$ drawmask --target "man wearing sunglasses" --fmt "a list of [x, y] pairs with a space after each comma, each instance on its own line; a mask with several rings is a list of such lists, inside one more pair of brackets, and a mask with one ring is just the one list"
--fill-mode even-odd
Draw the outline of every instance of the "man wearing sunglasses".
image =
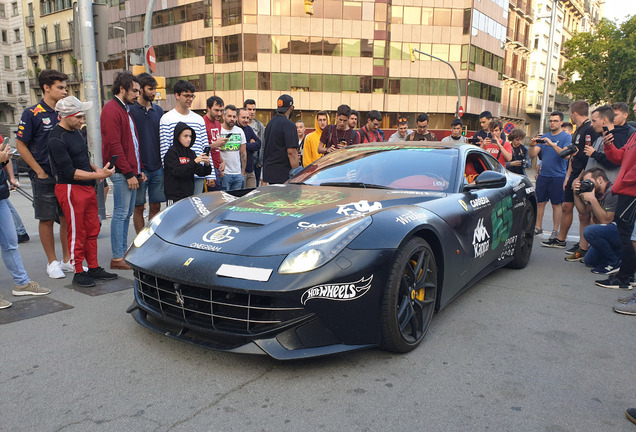
[[408, 129], [408, 122], [406, 118], [400, 118], [398, 121], [397, 131], [389, 138], [388, 142], [402, 142], [406, 140], [406, 138], [412, 131]]

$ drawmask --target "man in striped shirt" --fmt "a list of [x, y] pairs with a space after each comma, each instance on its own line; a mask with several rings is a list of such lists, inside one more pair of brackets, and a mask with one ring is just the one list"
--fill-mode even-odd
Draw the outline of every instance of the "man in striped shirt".
[[[169, 111], [161, 118], [159, 127], [160, 137], [160, 152], [162, 162], [166, 153], [174, 141], [174, 131], [175, 127], [180, 121], [190, 126], [195, 131], [196, 137], [195, 143], [191, 147], [197, 156], [201, 155], [207, 145], [207, 135], [204, 118], [190, 110], [195, 96], [195, 88], [193, 84], [186, 81], [180, 80], [175, 83], [173, 92], [177, 103], [175, 108]], [[194, 194], [202, 193], [205, 179], [209, 179], [213, 185], [215, 179], [214, 170], [211, 175], [205, 178], [201, 178], [195, 175], [195, 185]]]

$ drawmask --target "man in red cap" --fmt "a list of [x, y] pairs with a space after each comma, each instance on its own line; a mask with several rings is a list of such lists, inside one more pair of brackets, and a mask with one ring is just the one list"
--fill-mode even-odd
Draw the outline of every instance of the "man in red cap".
[[[97, 200], [95, 190], [95, 180], [101, 180], [111, 176], [114, 172], [114, 167], [110, 167], [110, 162], [102, 169], [91, 163], [88, 154], [88, 147], [80, 131], [85, 119], [84, 112], [92, 107], [92, 102], [82, 102], [72, 95], [57, 102], [55, 108], [60, 117], [60, 122], [50, 131], [48, 146], [52, 170], [56, 180], [55, 193], [61, 206], [68, 225], [67, 233], [71, 262], [76, 270], [72, 284], [79, 287], [88, 287], [95, 286], [95, 279], [109, 280], [117, 278], [116, 274], [108, 273], [98, 265], [97, 252], [97, 239], [100, 229]], [[85, 258], [87, 262], [89, 271], [84, 271], [82, 264]]]

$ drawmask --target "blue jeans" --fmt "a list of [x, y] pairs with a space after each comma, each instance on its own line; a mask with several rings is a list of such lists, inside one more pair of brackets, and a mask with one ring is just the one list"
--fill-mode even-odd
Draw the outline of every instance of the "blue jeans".
[[12, 204], [9, 199], [5, 199], [11, 213], [17, 234], [18, 235], [23, 235], [27, 233], [26, 228], [25, 228], [21, 219], [18, 213]]
[[617, 226], [613, 223], [604, 225], [596, 224], [586, 227], [583, 234], [585, 239], [590, 245], [589, 249], [584, 258], [584, 263], [590, 267], [604, 267], [608, 265], [618, 267], [620, 263], [622, 254], [621, 240], [619, 234]]
[[136, 200], [136, 190], [130, 189], [124, 175], [120, 173], [116, 173], [112, 175], [114, 207], [111, 222], [111, 237], [112, 259], [122, 259], [127, 249], [127, 241], [130, 218], [134, 211], [134, 207]]
[[166, 201], [164, 190], [164, 178], [163, 169], [161, 167], [153, 171], [143, 170], [146, 176], [146, 181], [141, 183], [140, 184], [136, 196], [136, 206], [140, 206], [146, 204], [146, 191], [148, 195], [148, 203], [162, 203]]
[[16, 285], [26, 285], [30, 280], [25, 269], [18, 249], [17, 236], [14, 223], [11, 217], [11, 213], [8, 204], [8, 199], [2, 199], [0, 202], [0, 246], [2, 259], [13, 279]]
[[242, 189], [244, 188], [245, 180], [243, 175], [239, 174], [226, 174], [222, 179], [222, 190], [227, 191]]

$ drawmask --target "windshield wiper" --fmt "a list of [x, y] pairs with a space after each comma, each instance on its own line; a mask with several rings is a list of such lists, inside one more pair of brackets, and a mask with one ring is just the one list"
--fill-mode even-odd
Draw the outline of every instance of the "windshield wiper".
[[360, 188], [387, 189], [393, 189], [387, 186], [358, 182], [325, 182], [320, 184], [320, 186], [332, 186]]

